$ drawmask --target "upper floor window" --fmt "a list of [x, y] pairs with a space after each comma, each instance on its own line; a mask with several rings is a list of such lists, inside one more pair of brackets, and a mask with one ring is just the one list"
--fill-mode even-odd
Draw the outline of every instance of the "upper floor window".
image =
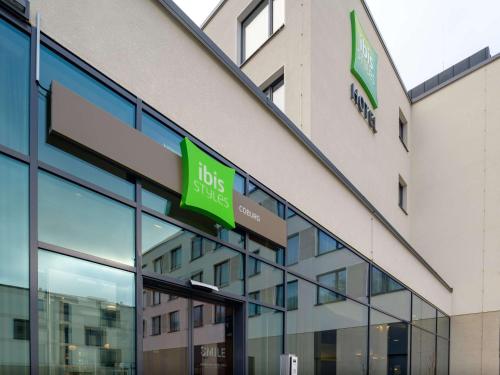
[[401, 209], [406, 213], [407, 213], [407, 185], [405, 181], [403, 180], [401, 176], [399, 177], [398, 188], [398, 204]]
[[406, 150], [408, 151], [408, 129], [407, 121], [403, 114], [402, 114], [400, 110], [399, 117], [399, 138], [403, 145]]
[[284, 111], [285, 107], [285, 95], [284, 76], [282, 76], [275, 81], [266, 89], [263, 91], [266, 95], [280, 110]]
[[242, 32], [241, 49], [241, 61], [243, 62], [249, 57], [275, 32], [284, 24], [284, 18], [285, 0], [264, 0], [242, 21], [241, 28]]

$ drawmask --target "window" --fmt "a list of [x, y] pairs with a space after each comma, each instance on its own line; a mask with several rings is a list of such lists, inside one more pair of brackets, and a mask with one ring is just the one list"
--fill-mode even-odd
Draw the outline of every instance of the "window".
[[191, 239], [191, 260], [194, 260], [201, 257], [203, 254], [202, 246], [203, 242], [202, 238], [199, 236], [197, 236]]
[[104, 327], [108, 327], [115, 328], [119, 327], [120, 319], [120, 312], [115, 305], [110, 304], [103, 308], [101, 310], [101, 326]]
[[[135, 300], [135, 277], [133, 273], [39, 249], [38, 258], [38, 296], [47, 307], [47, 313], [38, 314], [39, 328], [38, 345], [44, 348], [39, 354], [44, 373], [72, 373], [76, 367], [80, 373], [115, 373], [124, 368], [135, 368], [136, 317]], [[123, 356], [121, 361], [113, 371], [104, 371], [98, 355], [99, 350], [121, 350]], [[69, 341], [81, 349], [82, 353], [96, 353], [91, 356], [85, 356], [85, 360], [71, 352], [66, 356], [63, 349], [69, 347], [62, 342]], [[51, 312], [50, 306], [58, 309]], [[62, 315], [67, 314], [72, 313], [67, 318]], [[50, 353], [61, 353], [55, 356]], [[63, 307], [66, 303], [68, 308]]]
[[299, 243], [300, 238], [298, 233], [296, 234], [288, 237], [287, 246], [287, 265], [290, 265], [298, 263], [299, 259]]
[[38, 211], [39, 215], [38, 226], [39, 240], [44, 242], [133, 266], [135, 257], [134, 210], [106, 197], [45, 172], [39, 172], [38, 176], [39, 192]]
[[407, 126], [407, 122], [404, 116], [400, 110], [399, 119], [399, 138], [403, 145], [407, 152], [408, 150], [407, 145], [408, 147], [407, 139], [408, 141]]
[[[335, 271], [324, 274], [317, 277], [318, 282], [330, 288], [338, 291], [344, 293], [346, 292], [346, 269], [341, 269]], [[317, 303], [320, 304], [333, 302], [345, 300], [343, 296], [326, 289], [319, 287], [317, 289]]]
[[152, 334], [153, 336], [162, 334], [161, 333], [161, 316], [156, 316], [152, 318]]
[[284, 259], [285, 253], [284, 248], [276, 245], [270, 241], [261, 237], [251, 234], [249, 235], [248, 248], [249, 252], [256, 254], [263, 258], [281, 265], [284, 265]]
[[406, 213], [407, 213], [407, 185], [405, 181], [403, 180], [401, 176], [399, 177], [398, 188], [398, 204], [401, 209]]
[[215, 324], [218, 324], [225, 323], [226, 312], [225, 307], [224, 305], [215, 305]]
[[285, 108], [285, 95], [284, 76], [282, 76], [275, 81], [266, 89], [263, 91], [266, 95], [280, 110], [284, 112]]
[[61, 306], [62, 318], [64, 322], [68, 322], [70, 321], [71, 313], [71, 305], [68, 303], [62, 303]]
[[229, 284], [229, 261], [225, 261], [225, 262], [218, 264], [214, 266], [214, 272], [215, 276], [214, 278], [215, 286], [220, 287], [224, 286]]
[[321, 255], [332, 251], [339, 250], [344, 248], [343, 244], [338, 241], [324, 232], [320, 230], [318, 230], [318, 255]]
[[[248, 313], [249, 317], [260, 315], [261, 311], [261, 306], [256, 304], [250, 303], [248, 305]], [[260, 293], [258, 292], [251, 292], [253, 293], [249, 293], [249, 298], [254, 299], [252, 300], [258, 301], [260, 298]]]
[[394, 316], [398, 317], [405, 320], [410, 320], [411, 298], [411, 293], [399, 283], [388, 275], [373, 265], [371, 273], [371, 302], [373, 305], [381, 308]]
[[176, 311], [169, 313], [169, 332], [176, 332], [180, 330], [179, 311]]
[[118, 367], [122, 361], [122, 354], [121, 350], [117, 349], [105, 348], [100, 350], [100, 362], [103, 367]]
[[105, 341], [105, 332], [102, 328], [92, 327], [85, 327], [85, 345], [88, 346], [95, 346], [100, 347], [104, 345]]
[[276, 288], [276, 295], [275, 304], [278, 306], [283, 306], [284, 300], [284, 289], [283, 285], [277, 285]]
[[196, 273], [195, 273], [191, 276], [191, 280], [202, 282], [203, 282], [203, 272], [201, 271]]
[[372, 292], [372, 296], [396, 291], [402, 290], [405, 288], [397, 282], [387, 274], [382, 272], [375, 268], [373, 268], [372, 275], [372, 286], [371, 284]]
[[161, 292], [157, 291], [153, 291], [153, 305], [160, 305], [161, 303]]
[[182, 141], [182, 137], [178, 134], [152, 117], [146, 114], [143, 114], [142, 119], [142, 132], [147, 136], [164, 147], [166, 149], [180, 156], [181, 156], [180, 142]]
[[30, 54], [29, 49], [29, 36], [8, 25], [6, 22], [0, 21], [0, 143], [17, 151], [24, 153], [28, 153], [29, 131], [29, 59]]
[[200, 327], [203, 326], [203, 305], [193, 306], [193, 322], [194, 328]]
[[243, 20], [241, 29], [242, 33], [241, 51], [242, 51], [241, 61], [243, 62], [248, 58], [274, 33], [284, 24], [284, 13], [285, 11], [284, 0], [264, 0]]
[[181, 247], [179, 247], [172, 250], [171, 249], [170, 256], [170, 270], [172, 271], [177, 269], [181, 267], [181, 262], [182, 264], [181, 257]]
[[294, 281], [289, 281], [287, 284], [287, 311], [299, 309], [298, 308], [298, 281], [296, 280]]
[[29, 320], [23, 319], [14, 319], [13, 324], [13, 338], [17, 340], [29, 340]]
[[162, 257], [158, 258], [153, 261], [153, 268], [155, 273], [157, 273], [162, 274], [163, 272]]
[[[248, 261], [248, 276], [250, 277], [259, 274], [261, 271], [261, 262], [254, 258], [249, 258]], [[252, 253], [259, 255], [259, 250], [257, 250]]]

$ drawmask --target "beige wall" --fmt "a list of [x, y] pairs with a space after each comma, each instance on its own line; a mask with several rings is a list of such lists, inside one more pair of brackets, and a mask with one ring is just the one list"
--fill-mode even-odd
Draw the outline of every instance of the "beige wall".
[[[223, 66], [180, 24], [154, 0], [121, 0], [74, 2], [59, 0], [35, 0], [31, 3], [32, 17], [38, 10], [42, 18], [42, 30], [57, 41], [151, 105], [276, 192], [297, 206], [317, 221], [368, 256], [373, 257], [378, 263], [446, 312], [450, 312], [451, 295], [403, 246], [392, 237], [353, 196], [279, 121], [272, 113]], [[359, 124], [358, 131], [367, 130], [366, 124]], [[397, 173], [393, 170], [394, 178], [394, 187], [397, 183]], [[397, 263], [388, 254], [396, 254]], [[347, 101], [348, 89], [346, 85], [345, 94]], [[390, 203], [396, 205], [394, 196]], [[352, 116], [360, 116], [353, 110]]]
[[500, 283], [500, 213], [498, 209], [500, 201], [500, 176], [498, 172], [500, 163], [500, 133], [498, 126], [500, 107], [498, 100], [500, 93], [500, 59], [497, 60], [430, 95], [414, 105], [412, 115], [411, 137], [417, 146], [412, 152], [413, 189], [412, 198], [414, 205], [412, 221], [412, 241], [415, 245], [443, 277], [454, 286], [452, 314], [463, 314], [500, 310], [500, 295], [497, 290]]

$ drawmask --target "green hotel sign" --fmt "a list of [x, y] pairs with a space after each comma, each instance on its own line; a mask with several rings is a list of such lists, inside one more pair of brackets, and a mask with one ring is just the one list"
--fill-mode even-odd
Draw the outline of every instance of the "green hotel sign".
[[186, 137], [181, 143], [182, 161], [182, 196], [180, 206], [200, 213], [210, 217], [217, 222], [227, 228], [231, 229], [235, 228], [235, 223], [233, 205], [233, 186], [235, 170], [222, 164], [201, 150]]
[[354, 10], [350, 14], [351, 21], [352, 43], [351, 72], [359, 82], [365, 91], [374, 109], [378, 108], [377, 91], [377, 74], [378, 56], [376, 52], [369, 42], [363, 30]]

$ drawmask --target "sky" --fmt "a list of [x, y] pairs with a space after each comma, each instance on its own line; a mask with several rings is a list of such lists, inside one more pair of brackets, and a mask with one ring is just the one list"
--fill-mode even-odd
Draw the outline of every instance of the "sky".
[[[485, 47], [489, 45], [492, 56], [500, 52], [500, 0], [366, 0], [381, 34], [407, 89], [411, 89], [420, 83]], [[174, 0], [199, 25], [203, 22], [220, 0]]]

